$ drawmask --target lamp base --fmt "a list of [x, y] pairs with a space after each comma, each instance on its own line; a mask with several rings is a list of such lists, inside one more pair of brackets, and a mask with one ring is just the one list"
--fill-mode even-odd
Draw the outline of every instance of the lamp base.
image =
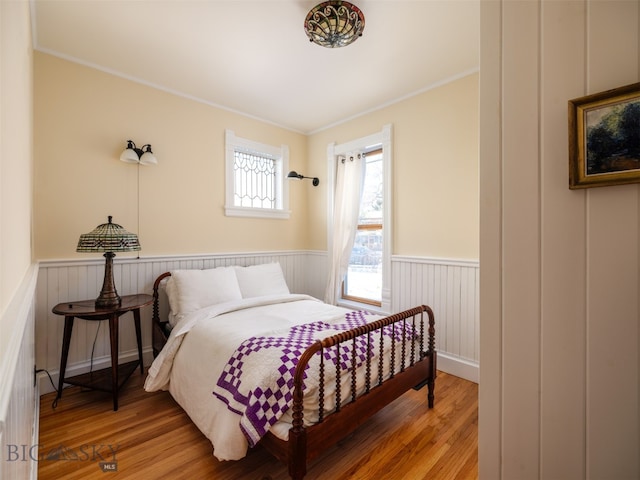
[[108, 309], [121, 306], [121, 297], [117, 295], [114, 297], [103, 297], [102, 295], [96, 299], [95, 304], [96, 308], [101, 309]]
[[115, 253], [111, 252], [107, 252], [102, 255], [106, 258], [105, 267], [105, 275], [101, 292], [95, 303], [96, 308], [112, 308], [120, 306], [121, 302], [121, 298], [116, 291], [113, 275], [112, 264]]

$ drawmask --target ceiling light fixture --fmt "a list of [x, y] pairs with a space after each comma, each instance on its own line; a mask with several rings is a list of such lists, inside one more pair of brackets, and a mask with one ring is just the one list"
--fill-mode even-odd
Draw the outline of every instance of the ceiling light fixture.
[[316, 177], [306, 177], [301, 174], [299, 174], [295, 171], [290, 171], [287, 176], [287, 178], [292, 179], [292, 178], [305, 179], [312, 179], [312, 183], [314, 187], [319, 185], [319, 179]]
[[120, 156], [120, 160], [124, 162], [145, 165], [157, 165], [158, 162], [151, 149], [151, 145], [149, 144], [143, 145], [142, 148], [137, 148], [134, 142], [130, 140], [128, 140], [127, 146]]
[[362, 34], [365, 24], [364, 15], [360, 9], [349, 2], [336, 0], [319, 3], [308, 14], [304, 23], [304, 29], [311, 42], [329, 48], [335, 48], [347, 46], [359, 38]]

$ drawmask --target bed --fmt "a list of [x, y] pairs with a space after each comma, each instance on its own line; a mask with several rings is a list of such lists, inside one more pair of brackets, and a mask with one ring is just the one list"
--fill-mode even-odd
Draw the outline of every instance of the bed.
[[423, 305], [389, 316], [382, 316], [326, 304], [310, 296], [290, 293], [278, 262], [244, 267], [233, 266], [202, 270], [176, 270], [164, 273], [156, 279], [153, 289], [152, 341], [155, 359], [148, 371], [145, 387], [146, 391], [167, 390], [212, 444], [214, 456], [220, 460], [237, 460], [245, 456], [249, 448], [261, 445], [286, 465], [293, 480], [305, 477], [308, 462], [356, 428], [375, 413], [410, 389], [427, 386], [427, 406], [433, 408], [436, 373], [435, 326], [432, 309]]

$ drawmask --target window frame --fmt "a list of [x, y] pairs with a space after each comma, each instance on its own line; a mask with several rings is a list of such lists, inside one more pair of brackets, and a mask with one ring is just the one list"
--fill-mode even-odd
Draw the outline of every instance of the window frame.
[[[289, 200], [289, 189], [288, 184], [285, 180], [285, 174], [288, 170], [289, 162], [289, 149], [287, 145], [277, 147], [236, 136], [232, 130], [225, 130], [225, 216], [281, 219], [290, 219]], [[234, 204], [235, 184], [235, 172], [234, 167], [236, 151], [273, 159], [276, 163], [276, 181], [275, 187], [277, 208], [262, 208], [238, 206]]]
[[[348, 301], [370, 305], [378, 307], [382, 307], [382, 300], [375, 300], [371, 298], [361, 297], [354, 295], [350, 295], [346, 293], [348, 282], [348, 272], [342, 282], [341, 291], [341, 298]], [[384, 204], [383, 202], [383, 207], [382, 211], [383, 219], [382, 223], [359, 223], [357, 226], [357, 231], [378, 230], [382, 231], [383, 243], [384, 248]], [[381, 160], [384, 167], [384, 160], [382, 146], [364, 151], [365, 157], [365, 163], [367, 157], [372, 154], [381, 156]], [[384, 202], [385, 202], [387, 201], [386, 196], [386, 192], [383, 191]], [[384, 185], [384, 170], [383, 172], [383, 187]]]
[[346, 299], [341, 295], [336, 304], [347, 307], [358, 307], [387, 314], [392, 311], [391, 296], [391, 262], [392, 242], [392, 201], [393, 197], [392, 184], [392, 125], [388, 124], [383, 126], [381, 131], [368, 136], [341, 144], [330, 143], [327, 148], [328, 177], [330, 180], [327, 195], [327, 238], [328, 252], [332, 252], [333, 236], [333, 207], [335, 195], [335, 183], [337, 171], [337, 157], [352, 151], [362, 150], [366, 152], [382, 148], [384, 198], [383, 211], [383, 242], [382, 265], [382, 285], [381, 306], [377, 306], [361, 301]]

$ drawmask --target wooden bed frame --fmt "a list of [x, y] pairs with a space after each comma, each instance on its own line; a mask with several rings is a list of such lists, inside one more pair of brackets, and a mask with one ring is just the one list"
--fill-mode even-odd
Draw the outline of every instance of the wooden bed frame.
[[[292, 427], [289, 432], [289, 441], [284, 441], [269, 432], [259, 443], [278, 459], [288, 466], [289, 474], [293, 480], [301, 480], [306, 474], [306, 464], [354, 430], [374, 414], [412, 388], [419, 389], [426, 385], [428, 389], [427, 399], [429, 408], [433, 408], [437, 358], [435, 347], [435, 323], [432, 308], [422, 305], [313, 343], [300, 357], [294, 376], [294, 398], [292, 408]], [[311, 426], [303, 426], [303, 380], [305, 367], [314, 355], [326, 348], [348, 348], [353, 362], [356, 362], [355, 346], [357, 337], [366, 338], [368, 349], [375, 342], [383, 342], [382, 328], [392, 328], [395, 336], [395, 325], [406, 326], [408, 323], [419, 336], [419, 351], [415, 352], [415, 342], [408, 340], [402, 333], [401, 362], [399, 371], [391, 370], [389, 378], [371, 385], [372, 370], [381, 369], [382, 365], [372, 365], [369, 358], [365, 363], [365, 392], [358, 397], [352, 396], [341, 401], [340, 384], [336, 383], [336, 411], [323, 417], [324, 391], [324, 367], [322, 361], [320, 366], [319, 409], [319, 422]], [[172, 274], [165, 272], [156, 279], [153, 289], [153, 323], [152, 338], [154, 357], [163, 348], [168, 336], [168, 322], [160, 320], [159, 296], [160, 282]], [[351, 368], [351, 391], [355, 391], [355, 368]], [[396, 347], [392, 343], [391, 356], [391, 365], [395, 364]], [[410, 360], [405, 364], [405, 348], [410, 348]], [[428, 318], [425, 325], [425, 312]], [[407, 331], [403, 327], [400, 332]]]

